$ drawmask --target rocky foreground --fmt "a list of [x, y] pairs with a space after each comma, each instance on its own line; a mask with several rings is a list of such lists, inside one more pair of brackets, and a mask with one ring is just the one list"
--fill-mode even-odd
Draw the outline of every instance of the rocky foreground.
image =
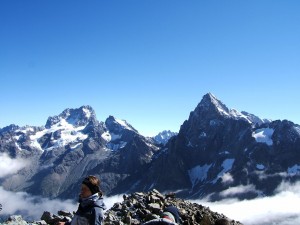
[[[239, 222], [228, 218], [225, 215], [213, 212], [207, 207], [181, 199], [175, 197], [174, 193], [164, 195], [156, 190], [153, 190], [147, 193], [136, 192], [132, 194], [123, 196], [123, 202], [119, 203], [115, 203], [113, 207], [105, 212], [105, 225], [138, 225], [143, 223], [152, 219], [158, 218], [163, 211], [163, 208], [170, 205], [176, 206], [180, 212], [183, 225], [218, 225], [221, 219], [226, 219], [230, 225], [243, 225]], [[46, 211], [42, 216], [40, 221], [28, 222], [24, 221], [21, 216], [12, 216], [5, 222], [2, 224], [17, 225], [54, 225], [60, 221], [68, 221], [72, 219], [73, 214], [61, 211], [56, 215]]]

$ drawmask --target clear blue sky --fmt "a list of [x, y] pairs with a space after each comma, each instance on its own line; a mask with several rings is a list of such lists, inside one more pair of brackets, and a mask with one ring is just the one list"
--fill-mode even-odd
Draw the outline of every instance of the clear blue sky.
[[91, 105], [95, 110], [98, 120], [103, 121], [110, 115], [126, 120], [143, 135], [153, 135], [165, 129], [177, 131], [206, 93], [211, 92], [230, 108], [247, 111], [263, 118], [276, 119], [288, 119], [300, 125], [300, 12], [300, 0], [244, 0], [192, 0], [188, 1], [176, 0], [90, 0], [86, 1], [70, 0], [0, 0], [0, 107], [0, 128], [13, 123], [19, 125], [44, 125], [48, 117], [57, 115], [67, 108], [75, 108], [85, 105]]

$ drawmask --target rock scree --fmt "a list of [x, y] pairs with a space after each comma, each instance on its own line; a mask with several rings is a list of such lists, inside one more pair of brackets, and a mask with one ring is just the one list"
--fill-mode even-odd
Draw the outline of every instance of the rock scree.
[[[202, 205], [178, 198], [177, 199], [175, 193], [162, 194], [154, 189], [151, 191], [146, 193], [142, 192], [137, 192], [130, 194], [123, 194], [123, 202], [116, 203], [109, 209], [105, 211], [105, 216], [104, 225], [140, 225], [150, 220], [159, 218], [166, 206], [173, 206], [177, 207], [180, 213], [182, 225], [217, 225], [221, 224], [236, 225], [243, 225], [243, 224], [225, 216], [226, 215], [211, 211], [209, 208]], [[2, 224], [11, 225], [56, 225], [57, 222], [62, 221], [70, 221], [74, 214], [72, 213], [62, 211], [58, 211], [56, 215], [49, 212], [45, 211], [41, 217], [40, 221], [27, 222], [23, 220], [21, 216], [17, 215], [11, 216]]]

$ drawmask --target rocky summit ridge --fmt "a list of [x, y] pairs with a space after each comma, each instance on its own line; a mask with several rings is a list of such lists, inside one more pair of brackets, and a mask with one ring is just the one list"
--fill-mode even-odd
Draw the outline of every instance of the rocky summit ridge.
[[[225, 216], [226, 215], [211, 211], [208, 207], [178, 198], [176, 198], [175, 193], [163, 194], [154, 189], [152, 191], [145, 193], [141, 192], [137, 192], [130, 194], [123, 195], [123, 201], [115, 203], [112, 207], [105, 212], [105, 216], [104, 225], [139, 225], [150, 220], [159, 218], [165, 207], [173, 205], [178, 208], [180, 215], [182, 225], [218, 225], [221, 220], [226, 221], [231, 225], [243, 225], [241, 223]], [[61, 220], [63, 222], [72, 220], [73, 213], [61, 211], [58, 211], [58, 213], [54, 214], [50, 212], [44, 212], [39, 221], [27, 222], [23, 220], [21, 216], [12, 216], [5, 222], [2, 224], [9, 225], [24, 225], [28, 224], [35, 225], [47, 225], [45, 224], [54, 225]]]

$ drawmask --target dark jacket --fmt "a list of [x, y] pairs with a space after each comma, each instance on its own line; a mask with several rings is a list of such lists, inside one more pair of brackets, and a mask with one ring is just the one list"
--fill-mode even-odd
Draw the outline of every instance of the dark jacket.
[[151, 220], [149, 221], [144, 223], [143, 225], [178, 225], [177, 223], [171, 222], [172, 221], [166, 219], [160, 218], [161, 219], [157, 219]]
[[104, 216], [103, 210], [107, 209], [106, 208], [105, 204], [103, 202], [103, 198], [98, 196], [99, 195], [94, 195], [90, 197], [89, 198], [80, 200], [80, 203], [78, 209], [75, 214], [71, 222], [69, 223], [72, 225], [101, 225], [103, 224]]

